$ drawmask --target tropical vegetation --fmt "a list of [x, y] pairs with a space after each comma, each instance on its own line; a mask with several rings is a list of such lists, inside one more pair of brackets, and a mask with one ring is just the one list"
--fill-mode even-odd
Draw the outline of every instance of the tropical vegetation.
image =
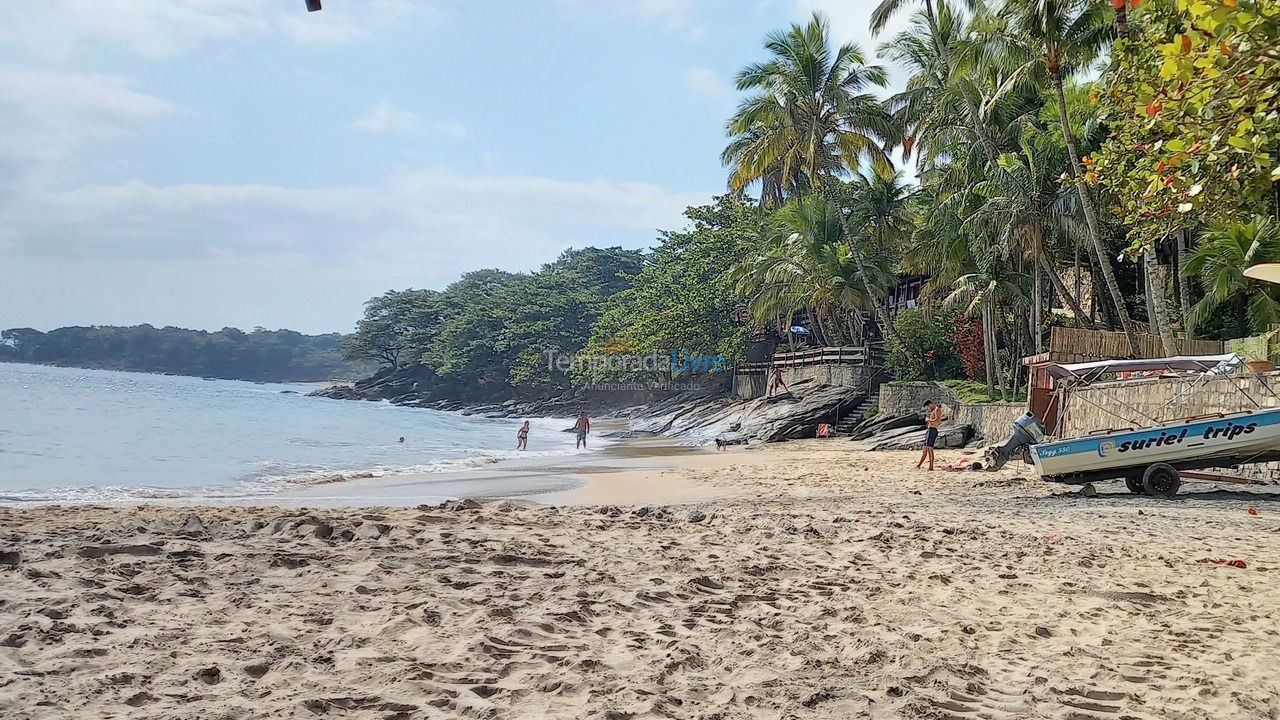
[[[687, 211], [688, 227], [662, 233], [652, 251], [578, 250], [529, 275], [479, 270], [442, 291], [407, 291], [374, 298], [347, 349], [351, 357], [418, 368], [429, 377], [474, 388], [571, 388], [604, 376], [561, 371], [538, 361], [544, 354], [690, 351], [744, 361], [762, 344], [783, 349], [808, 342], [878, 346], [883, 338], [889, 372], [903, 379], [976, 381], [988, 397], [1016, 397], [1026, 378], [1020, 358], [1045, 350], [1049, 327], [1063, 325], [1118, 331], [1136, 355], [1140, 333], [1152, 333], [1174, 355], [1181, 337], [1224, 338], [1265, 331], [1280, 320], [1280, 292], [1243, 277], [1249, 263], [1280, 260], [1275, 220], [1280, 208], [1280, 5], [1273, 0], [927, 0], [882, 0], [870, 17], [877, 48], [840, 41], [822, 15], [766, 35], [758, 58], [746, 58], [735, 82], [743, 98], [725, 124], [724, 166], [728, 194]], [[903, 15], [906, 29], [888, 36], [883, 29]]]

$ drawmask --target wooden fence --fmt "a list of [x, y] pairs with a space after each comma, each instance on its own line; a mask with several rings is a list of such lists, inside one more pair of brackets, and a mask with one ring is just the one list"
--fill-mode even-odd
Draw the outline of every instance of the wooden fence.
[[[1054, 326], [1051, 331], [1048, 349], [1050, 353], [1060, 353], [1100, 359], [1129, 357], [1132, 353], [1127, 337], [1123, 332], [1104, 331]], [[1224, 353], [1224, 343], [1220, 341], [1177, 338], [1178, 355], [1215, 355]], [[1158, 358], [1166, 356], [1161, 339], [1156, 335], [1143, 333], [1138, 335], [1139, 358]]]
[[842, 346], [840, 347], [819, 347], [801, 351], [776, 353], [771, 361], [739, 364], [735, 370], [740, 374], [766, 373], [774, 367], [796, 367], [827, 363], [865, 363], [868, 356], [866, 347]]

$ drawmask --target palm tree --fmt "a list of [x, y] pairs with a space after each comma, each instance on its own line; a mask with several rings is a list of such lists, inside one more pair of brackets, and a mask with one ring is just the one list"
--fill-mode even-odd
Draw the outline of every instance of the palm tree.
[[1280, 286], [1246, 278], [1243, 273], [1248, 267], [1260, 263], [1280, 262], [1280, 226], [1275, 219], [1264, 216], [1256, 216], [1247, 222], [1230, 221], [1213, 226], [1203, 234], [1198, 245], [1188, 256], [1182, 271], [1187, 276], [1198, 275], [1207, 294], [1192, 307], [1187, 323], [1192, 328], [1204, 326], [1216, 309], [1228, 303], [1239, 302], [1245, 306], [1250, 331], [1265, 332], [1271, 324], [1280, 322]]
[[[839, 178], [867, 162], [880, 173], [888, 174], [893, 167], [882, 144], [894, 134], [890, 116], [868, 89], [885, 86], [886, 76], [882, 67], [866, 64], [862, 51], [855, 44], [845, 44], [832, 51], [826, 18], [817, 12], [806, 25], [793, 25], [788, 31], [771, 33], [764, 44], [772, 58], [746, 67], [737, 76], [737, 89], [755, 93], [744, 99], [726, 127], [732, 140], [721, 157], [730, 168], [729, 186], [737, 191], [752, 183], [775, 178], [784, 193], [794, 194], [811, 189], [822, 192], [830, 203], [838, 207], [843, 188]], [[865, 290], [870, 295], [877, 318], [887, 333], [901, 341], [874, 287], [870, 271], [857, 243], [850, 243], [851, 256]], [[857, 235], [847, 224], [848, 214], [840, 212], [847, 238]]]
[[885, 253], [870, 254], [866, 264], [872, 279], [872, 293], [868, 294], [852, 261], [852, 252], [840, 219], [833, 206], [821, 194], [792, 199], [775, 213], [765, 235], [765, 251], [760, 255], [738, 265], [731, 272], [739, 293], [749, 298], [751, 312], [760, 322], [777, 317], [791, 317], [796, 311], [811, 309], [824, 337], [833, 338], [846, 334], [853, 340], [859, 336], [855, 311], [872, 308], [871, 298], [882, 294], [893, 281], [893, 256]]
[[1039, 289], [1040, 271], [1048, 276], [1057, 294], [1069, 307], [1078, 321], [1089, 327], [1095, 326], [1060, 277], [1045, 245], [1062, 233], [1073, 218], [1059, 181], [1066, 160], [1064, 150], [1049, 134], [1028, 123], [1020, 123], [1019, 152], [1000, 155], [997, 166], [990, 169], [988, 179], [978, 182], [972, 189], [982, 202], [967, 224], [1000, 237], [1004, 245], [1018, 250], [1037, 269], [1033, 274], [1034, 282], [1032, 325], [1036, 352], [1040, 351], [1041, 296]]
[[1069, 167], [1084, 214], [1088, 233], [1101, 274], [1134, 356], [1140, 355], [1138, 340], [1102, 242], [1101, 223], [1083, 171], [1077, 141], [1070, 122], [1064, 86], [1065, 78], [1096, 59], [1109, 40], [1114, 27], [1105, 20], [1103, 6], [1091, 0], [1007, 0], [1001, 13], [1014, 35], [1012, 39], [1029, 53], [1031, 61], [1026, 67], [1036, 66], [1046, 73], [1054, 89], [1060, 123], [1069, 155]]
[[887, 100], [904, 135], [903, 152], [905, 158], [915, 152], [922, 168], [961, 142], [979, 143], [989, 160], [994, 160], [999, 151], [998, 141], [988, 123], [990, 107], [983, 104], [982, 85], [988, 80], [979, 69], [981, 51], [976, 49], [974, 35], [965, 16], [940, 0], [936, 12], [917, 12], [906, 29], [879, 47], [880, 55], [912, 70], [905, 89]]
[[982, 323], [988, 395], [994, 396], [998, 363], [996, 340], [996, 318], [1001, 306], [1022, 303], [1027, 299], [1027, 275], [1013, 271], [997, 254], [987, 253], [980, 261], [980, 270], [960, 276], [953, 284], [953, 290], [945, 302], [950, 305], [961, 305], [966, 316], [980, 315]]
[[[862, 252], [867, 256], [888, 254], [895, 256], [911, 233], [916, 219], [909, 206], [909, 190], [900, 171], [887, 176], [876, 173], [856, 173], [850, 186], [850, 223], [862, 229], [861, 235], [871, 246]], [[847, 238], [851, 243], [858, 241], [859, 237]]]

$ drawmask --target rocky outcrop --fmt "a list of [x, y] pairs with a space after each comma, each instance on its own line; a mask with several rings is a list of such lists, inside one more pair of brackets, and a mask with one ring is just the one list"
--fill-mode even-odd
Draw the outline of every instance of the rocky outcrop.
[[835, 423], [864, 399], [858, 388], [823, 384], [813, 380], [793, 381], [790, 392], [779, 397], [742, 400], [727, 395], [718, 383], [679, 394], [656, 398], [647, 393], [615, 394], [565, 390], [557, 390], [535, 398], [511, 398], [499, 402], [465, 403], [454, 399], [435, 397], [441, 390], [429, 379], [406, 368], [385, 371], [354, 384], [329, 387], [310, 393], [314, 396], [351, 400], [385, 400], [400, 405], [453, 411], [487, 417], [568, 417], [583, 409], [596, 418], [607, 415], [630, 419], [628, 434], [662, 434], [699, 439], [709, 444], [716, 438], [731, 438], [735, 442], [765, 442], [815, 436], [819, 423]]
[[689, 398], [651, 408], [644, 417], [632, 421], [632, 430], [701, 439], [709, 442], [717, 438], [734, 442], [766, 442], [815, 436], [819, 423], [835, 423], [841, 416], [856, 407], [862, 396], [856, 388], [822, 384], [812, 381], [801, 381], [791, 384], [792, 392], [777, 398], [758, 398], [746, 401], [729, 398]]
[[[869, 419], [852, 429], [850, 440], [861, 441], [868, 450], [898, 450], [919, 449], [923, 447], [926, 430], [923, 416], [917, 413], [908, 413], [889, 417], [879, 416]], [[940, 448], [957, 448], [964, 447], [974, 439], [975, 431], [969, 424], [961, 423], [941, 425], [935, 447]]]
[[[922, 448], [926, 432], [924, 426], [891, 429], [863, 440], [868, 450], [912, 450]], [[974, 436], [973, 428], [967, 424], [954, 424], [940, 426], [935, 448], [961, 448], [966, 446]]]
[[917, 428], [925, 426], [922, 414], [916, 413], [904, 414], [891, 416], [879, 415], [866, 420], [853, 428], [850, 434], [852, 440], [862, 440], [892, 430], [903, 428]]

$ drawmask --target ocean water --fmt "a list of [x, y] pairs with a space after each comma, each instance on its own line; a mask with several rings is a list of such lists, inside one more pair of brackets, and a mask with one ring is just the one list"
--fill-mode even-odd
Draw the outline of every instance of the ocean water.
[[481, 467], [506, 458], [575, 454], [573, 434], [562, 432], [569, 420], [532, 419], [529, 451], [516, 454], [515, 433], [522, 421], [481, 418], [387, 404], [305, 397], [311, 387], [0, 363], [0, 502], [50, 501], [117, 502], [163, 499], [200, 501], [263, 498], [301, 488], [332, 483], [334, 474], [365, 472], [381, 477], [426, 474]]

